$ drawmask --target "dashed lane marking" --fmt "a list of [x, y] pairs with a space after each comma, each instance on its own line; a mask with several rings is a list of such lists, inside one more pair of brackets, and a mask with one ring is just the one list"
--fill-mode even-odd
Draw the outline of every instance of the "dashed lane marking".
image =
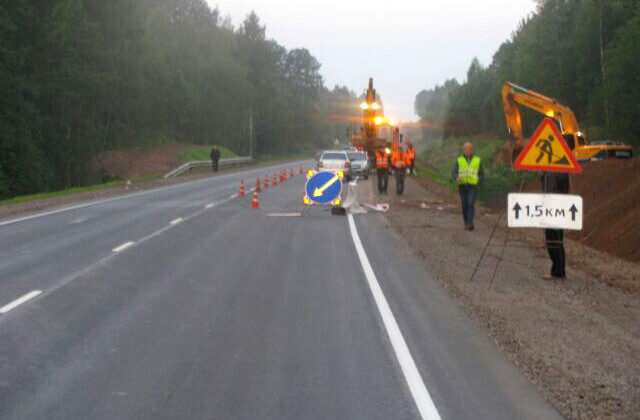
[[111, 250], [115, 253], [118, 253], [130, 247], [136, 243], [132, 241], [129, 241], [122, 244], [117, 247], [113, 248], [113, 250]]
[[34, 298], [43, 292], [40, 290], [34, 290], [30, 292], [0, 308], [0, 314], [4, 314], [8, 312], [22, 304]]

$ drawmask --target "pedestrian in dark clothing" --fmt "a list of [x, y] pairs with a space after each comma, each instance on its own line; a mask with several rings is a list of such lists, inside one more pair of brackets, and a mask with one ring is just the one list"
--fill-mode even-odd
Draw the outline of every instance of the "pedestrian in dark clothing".
[[473, 147], [472, 143], [468, 142], [463, 145], [463, 155], [459, 156], [454, 165], [452, 176], [453, 180], [457, 183], [461, 200], [462, 214], [466, 230], [473, 231], [474, 229], [475, 203], [479, 186], [482, 182], [484, 178], [484, 170], [479, 156], [473, 156]]
[[212, 168], [214, 173], [218, 171], [220, 155], [220, 151], [217, 147], [213, 147], [211, 151], [210, 156], [212, 163]]
[[[563, 242], [563, 230], [559, 229], [545, 229], [545, 240], [548, 253], [552, 262], [550, 277], [555, 278], [566, 278], [565, 267], [566, 258]], [[569, 180], [569, 175], [565, 173], [544, 172], [541, 178], [543, 193], [564, 194], [568, 194], [570, 185]]]

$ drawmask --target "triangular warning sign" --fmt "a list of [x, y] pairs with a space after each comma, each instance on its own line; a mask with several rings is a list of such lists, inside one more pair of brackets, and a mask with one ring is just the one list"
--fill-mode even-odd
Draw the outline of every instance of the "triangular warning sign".
[[562, 135], [551, 118], [545, 118], [540, 125], [528, 143], [519, 155], [514, 164], [514, 168], [523, 170], [575, 173], [581, 173], [582, 169], [565, 141]]

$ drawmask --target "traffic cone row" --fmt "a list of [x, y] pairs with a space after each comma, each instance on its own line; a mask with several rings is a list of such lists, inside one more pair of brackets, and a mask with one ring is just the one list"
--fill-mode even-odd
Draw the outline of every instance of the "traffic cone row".
[[[262, 184], [260, 176], [257, 178], [255, 188], [252, 195], [252, 209], [259, 210], [259, 193], [269, 188], [269, 176], [267, 173], [264, 177], [264, 181]], [[272, 187], [276, 186], [280, 183], [284, 183], [287, 179], [295, 177], [295, 171], [293, 165], [288, 172], [286, 168], [281, 168], [280, 173], [274, 173], [270, 183]], [[244, 181], [241, 181], [238, 193], [238, 197], [246, 197], [246, 190]], [[302, 165], [300, 165], [299, 174], [304, 174], [304, 170]]]

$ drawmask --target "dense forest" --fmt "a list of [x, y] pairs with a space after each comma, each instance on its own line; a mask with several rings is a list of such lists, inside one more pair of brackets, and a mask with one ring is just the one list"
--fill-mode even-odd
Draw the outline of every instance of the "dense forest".
[[348, 123], [328, 114], [342, 103], [355, 102], [354, 94], [344, 88], [326, 89], [319, 71], [320, 63], [305, 49], [288, 50], [267, 37], [258, 16], [252, 13], [238, 26], [201, 0], [11, 0], [0, 5], [0, 184], [0, 198], [97, 182], [101, 180], [100, 170], [92, 164], [96, 155], [103, 151], [149, 147], [173, 141], [223, 145], [242, 155], [262, 155], [292, 153], [323, 146], [346, 129]]
[[[539, 0], [537, 11], [522, 22], [509, 40], [503, 43], [496, 52], [490, 65], [484, 67], [476, 58], [472, 61], [465, 81], [461, 83], [454, 79], [418, 94], [415, 103], [416, 113], [422, 118], [425, 138], [440, 138], [455, 135], [493, 135], [506, 138], [507, 134], [500, 92], [503, 81], [510, 81], [557, 99], [572, 108], [590, 139], [622, 140], [640, 147], [640, 2], [636, 0]], [[530, 134], [541, 120], [541, 115], [529, 112], [524, 114], [525, 132]]]

